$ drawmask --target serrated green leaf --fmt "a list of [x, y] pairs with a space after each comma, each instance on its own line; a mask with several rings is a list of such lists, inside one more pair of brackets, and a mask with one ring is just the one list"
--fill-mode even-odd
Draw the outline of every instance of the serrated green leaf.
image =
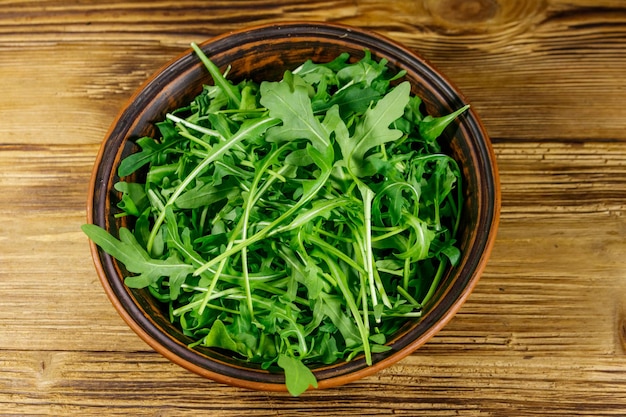
[[403, 115], [405, 107], [408, 102], [410, 93], [410, 86], [409, 82], [403, 82], [388, 93], [371, 108], [366, 111], [362, 121], [357, 125], [353, 136], [349, 138], [338, 136], [337, 141], [340, 146], [344, 161], [351, 172], [358, 177], [362, 176], [366, 171], [364, 160], [368, 151], [382, 144], [399, 139], [402, 135], [401, 131], [389, 127], [392, 123]]
[[159, 277], [176, 277], [183, 273], [187, 275], [193, 273], [193, 267], [180, 261], [177, 257], [172, 256], [164, 260], [158, 259], [152, 259], [144, 249], [140, 246], [132, 233], [127, 228], [120, 228], [119, 232], [121, 236], [119, 240], [100, 227], [95, 225], [86, 224], [82, 226], [82, 230], [89, 238], [106, 252], [125, 265], [127, 271], [138, 274], [142, 277], [129, 280], [138, 284], [152, 285]]
[[267, 135], [267, 140], [281, 142], [307, 138], [316, 149], [323, 151], [330, 146], [329, 132], [326, 131], [320, 121], [314, 116], [306, 84], [299, 76], [286, 72], [283, 80], [279, 82], [263, 82], [260, 87], [261, 96], [260, 103], [269, 110], [270, 116], [281, 120], [283, 125], [272, 128]]

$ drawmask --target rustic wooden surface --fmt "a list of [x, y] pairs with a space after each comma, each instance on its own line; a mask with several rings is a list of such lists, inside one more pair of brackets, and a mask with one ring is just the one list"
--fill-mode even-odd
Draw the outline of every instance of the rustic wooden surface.
[[[294, 416], [299, 415], [358, 416], [370, 415], [445, 416], [602, 416], [626, 414], [626, 2], [619, 0], [403, 0], [156, 1], [2, 0], [0, 10], [0, 415]], [[105, 131], [125, 101], [143, 80], [193, 42], [256, 23], [301, 19], [334, 21], [376, 30], [420, 52], [454, 80], [480, 114], [492, 138], [500, 167], [503, 197], [501, 227], [491, 260], [473, 295], [449, 325], [417, 353], [379, 374], [337, 389], [307, 393], [298, 400], [282, 394], [233, 389], [198, 377], [158, 356], [123, 323], [104, 294], [94, 270], [85, 237], [78, 228], [85, 220], [86, 193], [92, 164]]]

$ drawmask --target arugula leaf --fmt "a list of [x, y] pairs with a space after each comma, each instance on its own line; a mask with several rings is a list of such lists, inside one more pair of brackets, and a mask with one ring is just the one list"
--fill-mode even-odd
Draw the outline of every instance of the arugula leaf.
[[344, 342], [347, 347], [358, 345], [361, 337], [357, 325], [343, 310], [343, 304], [341, 298], [336, 296], [331, 296], [321, 293], [325, 315], [331, 320], [343, 337]]
[[196, 44], [192, 42], [191, 46], [207, 69], [216, 85], [219, 87], [220, 91], [224, 92], [234, 107], [239, 108], [241, 104], [241, 92], [224, 77], [217, 66], [213, 62], [208, 59], [200, 47]]
[[123, 159], [118, 168], [118, 175], [121, 177], [127, 176], [154, 160], [164, 149], [172, 147], [176, 145], [175, 141], [163, 144], [159, 144], [152, 137], [144, 137], [137, 140], [136, 144], [141, 147], [142, 151], [137, 153], [132, 154]]
[[394, 121], [402, 116], [409, 99], [410, 87], [409, 82], [403, 82], [388, 93], [371, 108], [366, 111], [362, 122], [356, 126], [354, 135], [350, 138], [342, 136], [336, 138], [349, 171], [358, 177], [366, 175], [369, 171], [364, 161], [366, 153], [373, 148], [382, 144], [399, 139], [402, 135], [401, 131], [388, 128]]
[[292, 72], [301, 76], [310, 84], [315, 84], [320, 82], [322, 78], [327, 78], [334, 81], [330, 84], [336, 84], [336, 72], [346, 66], [350, 58], [350, 54], [346, 52], [339, 54], [334, 60], [327, 63], [319, 63], [307, 60]]
[[124, 264], [128, 271], [140, 275], [134, 276], [130, 276], [125, 279], [126, 285], [133, 288], [142, 288], [154, 284], [160, 277], [170, 277], [178, 281], [182, 275], [186, 276], [193, 273], [193, 267], [180, 261], [178, 257], [174, 255], [164, 259], [152, 259], [147, 253], [139, 244], [131, 232], [125, 228], [119, 228], [120, 240], [115, 238], [99, 226], [87, 224], [82, 226], [83, 232], [95, 243], [99, 246], [106, 252]]
[[419, 123], [419, 132], [422, 137], [423, 138], [428, 141], [435, 141], [443, 132], [445, 128], [461, 114], [467, 110], [470, 106], [466, 105], [451, 114], [439, 117], [434, 117], [429, 115], [423, 118]]
[[262, 82], [260, 89], [261, 98], [260, 103], [268, 109], [270, 116], [282, 120], [282, 126], [275, 127], [268, 132], [267, 141], [287, 141], [304, 138], [309, 140], [316, 149], [324, 152], [330, 145], [329, 134], [318, 120], [314, 117], [306, 83], [299, 76], [286, 71], [281, 82]]
[[224, 324], [221, 320], [218, 319], [214, 321], [210, 331], [208, 335], [202, 340], [202, 345], [208, 347], [215, 347], [241, 353], [241, 349], [235, 340], [234, 341], [229, 332]]
[[236, 181], [226, 181], [217, 186], [212, 183], [199, 183], [195, 187], [184, 192], [176, 199], [175, 206], [182, 209], [193, 209], [212, 205], [223, 200], [236, 193], [238, 194], [240, 191], [236, 184]]
[[284, 354], [280, 354], [277, 363], [285, 372], [286, 385], [291, 395], [295, 396], [299, 396], [311, 387], [317, 388], [317, 381], [310, 369], [299, 360]]
[[362, 113], [366, 111], [372, 103], [378, 101], [381, 97], [381, 92], [363, 84], [353, 84], [331, 96], [329, 100], [322, 103], [312, 103], [314, 112], [319, 113], [326, 111], [335, 105], [337, 105], [342, 118], [345, 119], [356, 113]]
[[372, 59], [370, 50], [364, 50], [364, 57], [360, 60], [352, 64], [346, 65], [344, 67], [337, 70], [337, 78], [340, 85], [344, 86], [352, 84], [364, 83], [369, 86], [374, 84], [376, 80], [384, 79], [383, 77], [387, 69], [386, 65], [388, 61], [382, 60], [378, 62]]
[[118, 203], [118, 207], [124, 211], [127, 214], [134, 216], [139, 217], [143, 211], [147, 208], [148, 201], [143, 186], [139, 184], [120, 181], [114, 185], [114, 188], [122, 193], [121, 201]]

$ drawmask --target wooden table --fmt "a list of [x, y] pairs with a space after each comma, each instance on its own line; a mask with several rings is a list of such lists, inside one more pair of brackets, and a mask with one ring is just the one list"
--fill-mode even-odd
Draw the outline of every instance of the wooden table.
[[[146, 1], [13, 0], [0, 2], [0, 309], [0, 415], [61, 415], [256, 416], [295, 415], [520, 416], [626, 415], [626, 2], [619, 0], [384, 0]], [[481, 116], [494, 144], [501, 173], [503, 200], [500, 232], [489, 264], [473, 295], [449, 325], [419, 351], [389, 369], [341, 388], [307, 393], [300, 398], [228, 387], [199, 377], [171, 363], [152, 350], [124, 324], [104, 294], [92, 264], [86, 237], [82, 233], [89, 176], [100, 143], [121, 106], [147, 77], [194, 42], [252, 24], [301, 19], [334, 21], [376, 30], [423, 54], [459, 86]]]

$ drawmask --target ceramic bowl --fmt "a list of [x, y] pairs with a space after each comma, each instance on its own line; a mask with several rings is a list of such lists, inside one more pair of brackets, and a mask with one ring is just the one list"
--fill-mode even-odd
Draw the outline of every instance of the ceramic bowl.
[[[408, 323], [388, 341], [389, 351], [374, 355], [374, 365], [368, 366], [362, 357], [313, 369], [320, 388], [338, 386], [377, 372], [414, 352], [448, 323], [471, 293], [484, 269], [495, 239], [500, 207], [499, 185], [494, 155], [489, 139], [476, 113], [471, 109], [446, 128], [442, 142], [461, 167], [465, 200], [459, 239], [462, 256], [457, 266], [448, 270], [431, 302], [427, 305], [422, 318]], [[412, 92], [422, 98], [428, 113], [434, 116], [447, 114], [463, 106], [467, 101], [452, 84], [429, 63], [414, 52], [383, 36], [353, 27], [309, 22], [278, 24], [251, 28], [219, 36], [200, 45], [206, 55], [222, 69], [231, 66], [229, 79], [279, 80], [285, 69], [293, 69], [308, 59], [320, 62], [330, 61], [344, 51], [360, 57], [366, 47], [376, 59], [387, 59], [392, 69], [406, 71], [406, 79], [412, 83]], [[189, 103], [210, 80], [206, 70], [191, 48], [153, 75], [131, 98], [114, 121], [103, 142], [94, 167], [88, 203], [88, 222], [101, 226], [116, 236], [122, 221], [114, 216], [119, 197], [113, 186], [119, 179], [116, 174], [120, 160], [136, 150], [133, 139], [156, 134], [154, 123], [163, 119], [167, 112]], [[213, 350], [187, 347], [192, 341], [168, 320], [168, 316], [147, 291], [129, 289], [123, 284], [124, 267], [92, 243], [91, 250], [98, 275], [111, 302], [128, 325], [154, 349], [172, 361], [198, 374], [226, 384], [260, 390], [284, 391], [284, 375], [266, 371]]]

